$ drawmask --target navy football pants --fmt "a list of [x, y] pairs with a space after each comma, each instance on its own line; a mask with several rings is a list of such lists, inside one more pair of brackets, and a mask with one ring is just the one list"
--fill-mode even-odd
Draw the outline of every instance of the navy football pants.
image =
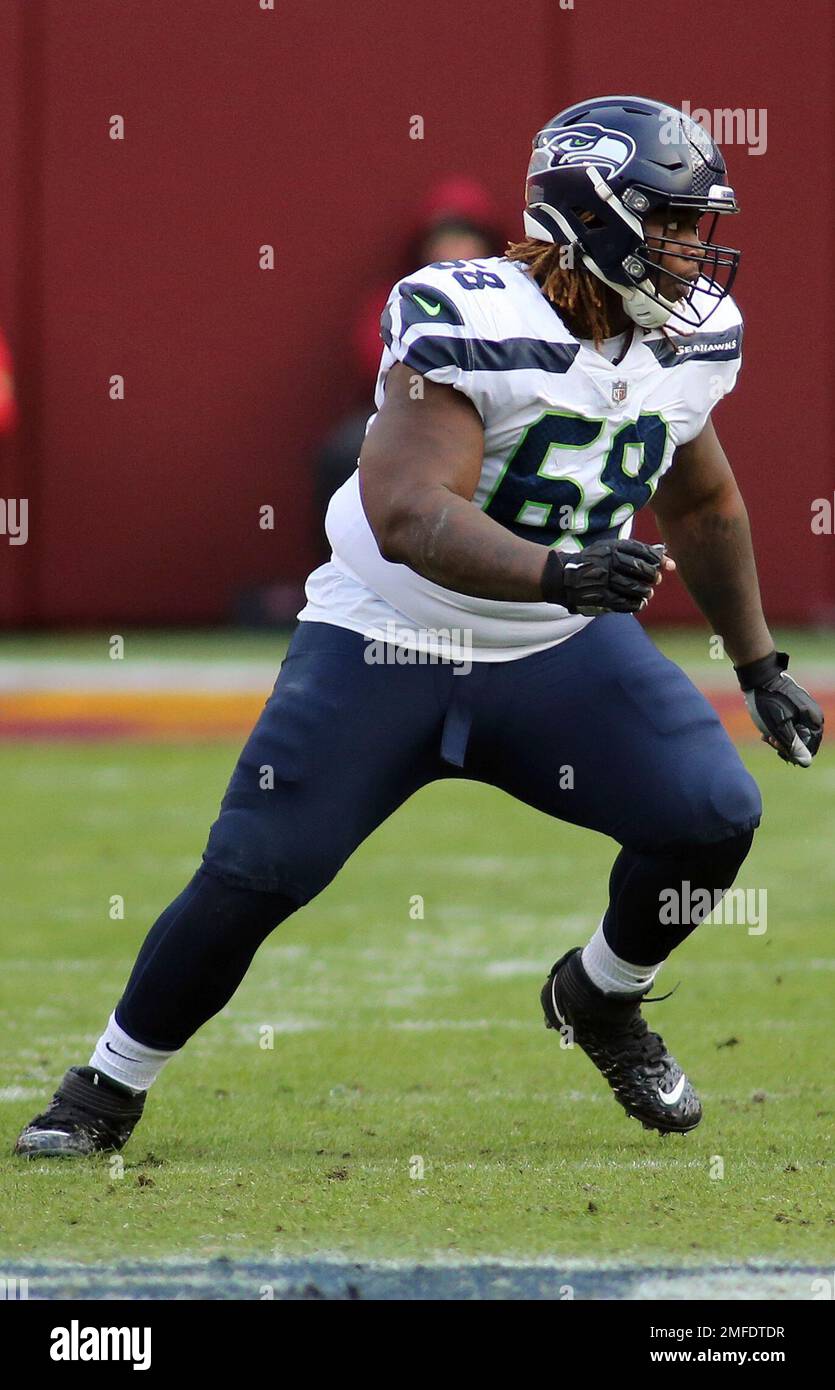
[[680, 669], [660, 654], [633, 617], [608, 613], [559, 646], [513, 662], [474, 663], [466, 674], [459, 663], [370, 662], [372, 652], [396, 653], [336, 625], [303, 622], [296, 631], [271, 696], [239, 758], [207, 845], [202, 869], [151, 929], [116, 1013], [128, 1034], [150, 1046], [173, 1050], [230, 999], [263, 938], [284, 918], [324, 889], [358, 845], [415, 791], [440, 777], [460, 777], [486, 782], [559, 819], [603, 832], [623, 846], [612, 871], [604, 931], [613, 951], [636, 964], [659, 962], [695, 925], [659, 927], [659, 893], [684, 880], [696, 888], [729, 888], [749, 848], [761, 811], [759, 793], [712, 709]]

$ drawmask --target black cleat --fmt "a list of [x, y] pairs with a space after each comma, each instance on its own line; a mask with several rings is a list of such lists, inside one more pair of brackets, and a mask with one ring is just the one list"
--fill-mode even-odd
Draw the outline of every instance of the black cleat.
[[641, 1121], [645, 1128], [665, 1134], [672, 1132], [684, 1133], [696, 1127], [703, 1115], [698, 1096], [659, 1035], [650, 1031], [639, 1010], [646, 993], [628, 996], [607, 996], [590, 981], [581, 961], [581, 948], [573, 948], [556, 963], [540, 995], [547, 1026], [565, 1032], [585, 1052], [603, 1074], [627, 1114]]
[[26, 1158], [59, 1157], [84, 1157], [121, 1150], [142, 1114], [146, 1093], [136, 1093], [106, 1077], [91, 1067], [72, 1067], [65, 1075], [46, 1110], [27, 1125], [17, 1140], [14, 1152]]

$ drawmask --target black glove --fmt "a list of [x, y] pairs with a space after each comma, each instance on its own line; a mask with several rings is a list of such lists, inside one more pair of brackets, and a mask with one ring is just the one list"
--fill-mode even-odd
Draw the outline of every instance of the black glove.
[[597, 541], [574, 553], [549, 550], [541, 582], [542, 595], [545, 601], [563, 606], [571, 613], [593, 616], [603, 612], [634, 612], [644, 608], [652, 595], [664, 552], [663, 547], [654, 548], [635, 539]]
[[765, 741], [775, 748], [783, 761], [808, 768], [821, 743], [824, 723], [823, 712], [815, 700], [786, 673], [789, 659], [787, 654], [774, 651], [765, 657], [735, 669], [752, 719]]

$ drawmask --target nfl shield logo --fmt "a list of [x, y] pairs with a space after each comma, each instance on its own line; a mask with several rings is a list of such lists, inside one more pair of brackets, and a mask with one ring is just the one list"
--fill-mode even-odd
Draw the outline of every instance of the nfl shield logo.
[[620, 404], [626, 399], [628, 386], [626, 381], [622, 380], [618, 380], [613, 383], [612, 388], [612, 399], [614, 404]]

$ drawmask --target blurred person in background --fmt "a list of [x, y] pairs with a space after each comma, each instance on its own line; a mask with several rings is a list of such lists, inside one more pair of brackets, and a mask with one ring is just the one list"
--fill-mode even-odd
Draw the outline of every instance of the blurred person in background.
[[11, 352], [8, 343], [0, 329], [0, 438], [4, 438], [13, 432], [17, 424], [18, 414], [14, 388], [13, 365]]
[[[314, 458], [314, 549], [317, 564], [328, 560], [330, 552], [323, 520], [331, 497], [356, 469], [359, 453], [371, 413], [381, 351], [380, 319], [390, 293], [391, 278], [377, 282], [364, 296], [348, 330], [346, 372], [352, 382], [350, 410], [339, 418], [319, 445]], [[489, 257], [502, 254], [507, 240], [500, 230], [501, 218], [496, 204], [486, 188], [475, 178], [454, 175], [445, 177], [433, 184], [417, 210], [413, 229], [392, 268], [396, 279], [408, 274], [416, 267], [437, 262]], [[237, 597], [234, 620], [248, 627], [294, 627], [297, 610], [304, 601], [302, 585], [277, 581], [249, 588]]]
[[[500, 234], [498, 209], [485, 187], [478, 180], [463, 176], [447, 176], [432, 186], [418, 210], [415, 230], [405, 247], [396, 272], [398, 279], [416, 267], [437, 262], [474, 259], [501, 255], [507, 239]], [[363, 299], [349, 333], [352, 374], [355, 382], [356, 406], [333, 427], [320, 446], [315, 459], [315, 519], [317, 548], [325, 557], [328, 549], [322, 521], [332, 494], [354, 472], [372, 405], [381, 352], [380, 319], [391, 289], [391, 280], [380, 281]]]

